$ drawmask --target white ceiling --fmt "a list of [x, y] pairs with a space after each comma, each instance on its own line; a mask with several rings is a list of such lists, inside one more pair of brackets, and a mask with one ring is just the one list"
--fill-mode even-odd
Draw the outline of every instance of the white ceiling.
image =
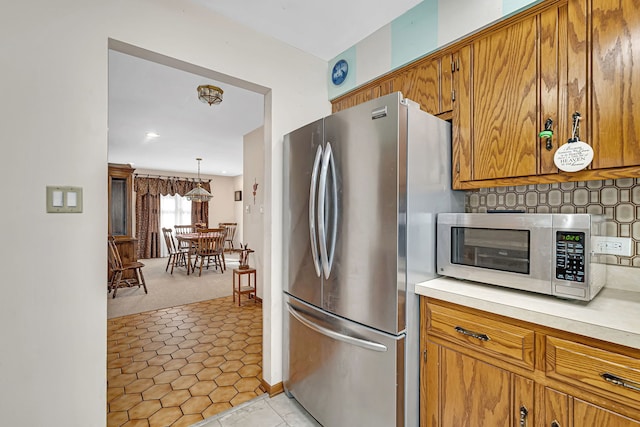
[[[115, 51], [109, 50], [109, 140], [108, 162], [113, 163], [132, 163], [136, 169], [151, 169], [167, 171], [197, 172], [197, 157], [202, 157], [201, 170], [202, 174], [236, 176], [242, 174], [242, 158], [243, 136], [262, 125], [264, 118], [264, 96], [255, 92], [215, 81], [187, 72]], [[213, 84], [224, 89], [222, 104], [210, 106], [197, 99], [197, 85]], [[156, 138], [147, 138], [146, 132], [155, 132], [160, 135]]]
[[328, 61], [365, 38], [418, 4], [423, 0], [192, 0], [232, 20]]
[[[195, 173], [197, 169], [196, 157], [202, 157], [201, 168], [202, 174], [236, 176], [242, 174], [242, 137], [262, 125], [264, 118], [264, 98], [261, 94], [133, 56], [109, 50], [109, 145], [108, 160], [112, 163], [132, 163], [135, 168], [175, 172]], [[191, 0], [246, 26], [328, 61], [388, 23], [423, 0]], [[202, 84], [213, 84], [225, 90], [222, 104], [210, 106], [197, 100], [196, 87]], [[158, 132], [159, 137], [152, 139], [146, 137], [146, 132]]]

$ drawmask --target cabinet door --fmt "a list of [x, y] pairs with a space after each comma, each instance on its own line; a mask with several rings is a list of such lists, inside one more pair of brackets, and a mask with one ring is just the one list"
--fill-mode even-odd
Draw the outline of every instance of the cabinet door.
[[573, 426], [578, 427], [640, 427], [640, 419], [631, 419], [578, 399], [574, 399], [573, 406]]
[[435, 60], [420, 63], [409, 68], [396, 76], [393, 81], [393, 85], [396, 90], [402, 92], [403, 96], [417, 102], [422, 110], [434, 115], [439, 113], [440, 108], [439, 99], [439, 62]]
[[512, 427], [535, 427], [535, 381], [513, 374], [513, 397], [514, 395], [513, 406], [511, 409], [513, 417], [511, 422]]
[[569, 427], [569, 415], [568, 417], [569, 409], [569, 396], [564, 393], [548, 388], [545, 388], [544, 397], [544, 427]]
[[640, 165], [640, 0], [601, 0], [591, 2], [591, 33], [592, 37], [591, 66], [591, 124], [592, 128], [591, 141], [595, 152], [593, 164], [593, 168], [605, 168], [621, 166]]
[[446, 54], [440, 57], [421, 62], [409, 68], [395, 76], [393, 80], [394, 90], [401, 91], [404, 96], [420, 104], [422, 110], [434, 115], [451, 111], [453, 107], [453, 84], [452, 77], [454, 69], [453, 62], [451, 54]]
[[472, 136], [471, 131], [472, 127], [471, 84], [471, 55], [472, 47], [468, 45], [462, 48], [457, 53], [454, 59], [458, 65], [456, 71], [453, 76], [453, 85], [456, 96], [453, 106], [453, 113], [452, 158], [452, 185], [454, 189], [460, 189], [460, 182], [469, 181], [473, 178], [472, 149]]
[[472, 72], [473, 114], [472, 132], [473, 150], [473, 180], [535, 175], [537, 171], [537, 106], [536, 17], [529, 17], [481, 39], [473, 44], [473, 68]]
[[455, 101], [455, 90], [453, 84], [453, 76], [455, 72], [459, 70], [460, 63], [457, 60], [457, 53], [455, 54], [448, 54], [443, 56], [440, 60], [440, 67], [441, 71], [440, 76], [440, 100], [441, 104], [440, 109], [440, 113], [448, 112], [453, 110], [453, 104]]
[[510, 427], [510, 404], [509, 400], [510, 376], [508, 371], [501, 369], [449, 349], [443, 347], [441, 355], [440, 389], [441, 409], [441, 426], [478, 427], [486, 426], [499, 427]]

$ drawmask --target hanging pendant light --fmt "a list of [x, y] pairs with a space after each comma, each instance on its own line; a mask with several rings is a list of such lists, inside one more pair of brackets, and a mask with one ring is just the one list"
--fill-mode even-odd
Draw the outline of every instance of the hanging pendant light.
[[224, 91], [220, 88], [216, 86], [210, 85], [200, 85], [197, 89], [198, 95], [198, 99], [205, 103], [208, 103], [210, 106], [214, 104], [220, 104], [222, 101]]
[[212, 194], [202, 187], [200, 177], [200, 164], [201, 158], [195, 158], [198, 162], [198, 177], [197, 186], [185, 194], [187, 200], [195, 202], [207, 202], [213, 198]]

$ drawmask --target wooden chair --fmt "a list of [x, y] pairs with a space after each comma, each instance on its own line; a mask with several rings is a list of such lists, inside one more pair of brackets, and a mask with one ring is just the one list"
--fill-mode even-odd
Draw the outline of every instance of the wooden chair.
[[[196, 231], [196, 226], [194, 225], [174, 225], [174, 230], [176, 234], [176, 235], [183, 234], [195, 233]], [[189, 246], [189, 242], [186, 242], [182, 241], [184, 242], [180, 242], [177, 248], [179, 250], [188, 250], [192, 249]]]
[[[108, 249], [109, 261], [112, 272], [112, 275], [109, 282], [109, 292], [113, 291], [112, 299], [116, 297], [117, 290], [121, 287], [143, 286], [146, 295], [148, 292], [142, 271], [143, 263], [135, 262], [124, 264], [123, 263], [113, 236], [109, 236], [108, 241]], [[134, 271], [134, 277], [130, 279], [124, 279], [123, 274], [127, 271]]]
[[219, 227], [227, 229], [227, 236], [225, 240], [225, 245], [227, 245], [227, 242], [229, 247], [227, 248], [230, 252], [234, 250], [234, 244], [233, 242], [235, 235], [237, 227], [237, 223], [219, 223]]
[[198, 239], [198, 243], [195, 254], [196, 254], [196, 258], [195, 265], [197, 265], [199, 260], [199, 276], [201, 276], [205, 258], [207, 262], [207, 268], [208, 270], [210, 260], [213, 259], [216, 270], [219, 266], [223, 274], [226, 269], [224, 258], [224, 241], [226, 234], [224, 229], [206, 229], [201, 231], [200, 235]]
[[167, 248], [169, 254], [167, 264], [165, 271], [167, 271], [170, 264], [171, 264], [171, 274], [173, 273], [174, 267], [179, 266], [186, 266], [187, 263], [186, 256], [189, 250], [179, 249], [174, 239], [171, 228], [166, 228], [162, 227], [162, 233], [164, 237]]

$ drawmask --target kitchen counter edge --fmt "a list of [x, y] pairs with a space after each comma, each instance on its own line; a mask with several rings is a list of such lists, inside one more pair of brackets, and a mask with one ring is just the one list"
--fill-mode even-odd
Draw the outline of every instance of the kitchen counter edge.
[[631, 290], [606, 287], [590, 302], [571, 301], [549, 296], [446, 277], [439, 277], [416, 285], [415, 290], [416, 294], [429, 297], [553, 328], [633, 348], [640, 349], [640, 292]]

